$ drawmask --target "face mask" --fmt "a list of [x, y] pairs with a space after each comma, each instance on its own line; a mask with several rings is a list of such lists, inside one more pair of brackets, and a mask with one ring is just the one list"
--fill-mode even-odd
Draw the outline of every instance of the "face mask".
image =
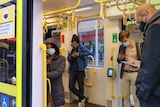
[[141, 21], [140, 26], [141, 27], [139, 27], [141, 32], [144, 32], [144, 27], [145, 29], [146, 22]]
[[55, 53], [55, 49], [53, 48], [49, 48], [51, 49], [47, 49], [47, 53], [50, 55], [56, 54]]
[[131, 43], [127, 41], [123, 43], [123, 46], [128, 47], [130, 44]]

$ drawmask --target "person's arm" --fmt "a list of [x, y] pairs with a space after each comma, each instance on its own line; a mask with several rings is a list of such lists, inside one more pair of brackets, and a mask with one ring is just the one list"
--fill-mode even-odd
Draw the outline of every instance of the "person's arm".
[[65, 57], [62, 57], [62, 58], [60, 62], [56, 68], [56, 70], [55, 71], [51, 71], [47, 73], [47, 77], [52, 78], [50, 79], [55, 79], [61, 76], [62, 76], [62, 74], [64, 71], [66, 62]]
[[89, 49], [84, 46], [79, 47], [81, 48], [81, 52], [79, 54], [80, 57], [84, 57], [90, 55], [91, 55], [91, 53]]
[[160, 48], [158, 48], [160, 40], [160, 35], [159, 37], [160, 31], [160, 24], [153, 24], [155, 25], [151, 25], [146, 33], [147, 34], [146, 36], [145, 43], [143, 48], [144, 48], [142, 59], [142, 65], [139, 72], [137, 79], [138, 80], [140, 80], [140, 85], [138, 87], [137, 93], [137, 97], [142, 98], [142, 99], [147, 100], [156, 87], [159, 81], [160, 77]]
[[117, 62], [120, 63], [122, 63], [120, 62], [125, 60], [125, 47], [122, 45], [120, 45], [118, 54], [117, 58]]
[[68, 51], [68, 55], [67, 60], [70, 62], [74, 60], [74, 57], [72, 56], [73, 52], [72, 53], [73, 50], [73, 48], [70, 54]]

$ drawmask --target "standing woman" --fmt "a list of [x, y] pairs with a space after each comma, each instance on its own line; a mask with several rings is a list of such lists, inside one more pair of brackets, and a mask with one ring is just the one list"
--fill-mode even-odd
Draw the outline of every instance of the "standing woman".
[[47, 68], [48, 72], [47, 73], [47, 77], [50, 79], [52, 88], [52, 94], [54, 103], [54, 107], [61, 107], [59, 106], [64, 105], [65, 102], [64, 97], [64, 89], [62, 79], [62, 75], [64, 71], [66, 63], [66, 60], [64, 56], [59, 55], [60, 53], [59, 49], [56, 45], [52, 43], [48, 43], [47, 46], [47, 52], [49, 56], [48, 55], [47, 62]]

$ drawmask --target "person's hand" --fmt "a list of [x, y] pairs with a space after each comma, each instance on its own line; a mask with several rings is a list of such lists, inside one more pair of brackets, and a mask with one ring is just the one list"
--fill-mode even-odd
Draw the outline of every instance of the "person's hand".
[[79, 53], [77, 52], [75, 52], [71, 55], [74, 57], [78, 57], [79, 55]]
[[137, 66], [131, 66], [133, 69], [138, 71], [140, 68], [141, 61], [137, 60], [136, 60], [131, 63]]
[[125, 59], [126, 57], [126, 55], [124, 54], [120, 54], [118, 55], [119, 59]]
[[51, 59], [47, 59], [47, 64], [50, 64], [51, 63]]

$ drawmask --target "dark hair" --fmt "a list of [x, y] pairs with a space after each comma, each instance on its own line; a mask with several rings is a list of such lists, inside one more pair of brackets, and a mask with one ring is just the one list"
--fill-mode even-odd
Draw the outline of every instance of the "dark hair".
[[51, 43], [47, 43], [46, 45], [49, 45], [50, 44], [52, 48], [54, 48], [56, 52], [55, 51], [55, 55], [59, 55], [60, 53], [59, 49], [55, 44]]
[[120, 32], [119, 35], [119, 41], [122, 42], [123, 38], [127, 37], [125, 38], [127, 38], [131, 35], [130, 34], [128, 30], [124, 30]]
[[78, 43], [80, 42], [78, 36], [75, 34], [73, 34], [71, 42], [75, 42], [74, 41]]

